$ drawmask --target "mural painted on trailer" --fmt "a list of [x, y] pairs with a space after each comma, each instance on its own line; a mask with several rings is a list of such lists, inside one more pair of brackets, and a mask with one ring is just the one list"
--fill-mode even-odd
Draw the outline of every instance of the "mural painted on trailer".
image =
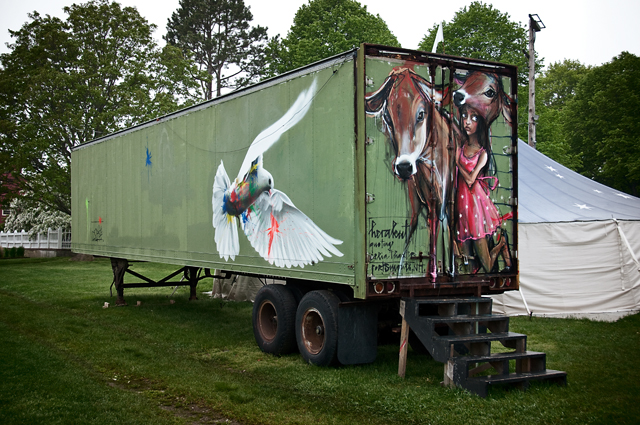
[[[427, 276], [433, 281], [441, 274], [465, 274], [481, 272], [494, 272], [497, 268], [509, 270], [511, 263], [508, 241], [507, 222], [514, 217], [508, 202], [498, 208], [497, 195], [508, 198], [512, 185], [508, 158], [497, 162], [493, 146], [498, 142], [501, 156], [503, 147], [511, 143], [511, 111], [513, 100], [504, 90], [503, 79], [496, 74], [458, 71], [449, 85], [449, 71], [440, 67], [432, 77], [426, 67], [413, 63], [406, 63], [391, 69], [374, 91], [367, 93], [365, 102], [367, 115], [375, 123], [367, 127], [367, 132], [377, 131], [383, 134], [387, 146], [385, 162], [391, 175], [406, 194], [407, 202], [403, 215], [401, 202], [397, 213], [368, 219], [368, 247], [371, 258], [369, 274], [379, 277], [400, 276]], [[501, 178], [505, 181], [497, 187]]]
[[233, 261], [240, 252], [240, 244], [238, 230], [239, 226], [256, 252], [270, 264], [279, 267], [302, 267], [322, 261], [326, 257], [344, 255], [335, 247], [343, 242], [330, 236], [321, 229], [307, 216], [295, 206], [290, 198], [283, 192], [276, 189], [273, 176], [265, 167], [263, 156], [280, 138], [283, 134], [304, 119], [312, 104], [318, 81], [314, 80], [310, 87], [299, 94], [296, 100], [284, 115], [257, 135], [249, 147], [236, 177], [231, 183], [222, 160], [218, 166], [213, 185], [212, 203], [213, 215], [212, 223], [215, 230], [215, 244], [221, 259]]

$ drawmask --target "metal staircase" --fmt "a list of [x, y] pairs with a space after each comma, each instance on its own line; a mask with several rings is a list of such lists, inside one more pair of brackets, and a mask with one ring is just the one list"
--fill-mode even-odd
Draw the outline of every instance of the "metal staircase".
[[[509, 317], [492, 314], [492, 299], [483, 297], [473, 297], [457, 298], [404, 298], [404, 319], [436, 361], [445, 363], [444, 385], [464, 388], [483, 397], [487, 396], [489, 385], [509, 385], [525, 390], [533, 380], [551, 381], [562, 385], [566, 384], [566, 372], [546, 369], [546, 353], [526, 351], [526, 335], [509, 331]], [[496, 340], [509, 352], [492, 352], [492, 344]]]

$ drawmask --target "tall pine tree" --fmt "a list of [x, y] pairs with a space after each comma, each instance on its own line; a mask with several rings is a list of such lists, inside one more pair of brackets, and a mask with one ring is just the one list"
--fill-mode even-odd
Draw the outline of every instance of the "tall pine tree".
[[194, 59], [202, 71], [206, 71], [208, 77], [199, 79], [205, 100], [215, 96], [220, 96], [224, 89], [235, 89], [243, 87], [259, 79], [263, 72], [265, 60], [264, 50], [268, 40], [266, 28], [259, 26], [251, 27], [250, 22], [254, 17], [242, 0], [180, 0], [179, 7], [168, 21], [166, 38], [167, 42], [180, 48]]

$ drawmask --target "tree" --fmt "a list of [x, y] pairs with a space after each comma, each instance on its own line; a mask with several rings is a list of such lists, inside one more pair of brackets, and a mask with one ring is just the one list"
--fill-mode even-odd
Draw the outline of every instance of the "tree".
[[[519, 132], [522, 138], [527, 139], [528, 83], [528, 60], [524, 53], [528, 51], [528, 30], [519, 22], [512, 22], [508, 13], [503, 13], [492, 6], [475, 1], [459, 10], [451, 21], [443, 24], [444, 49], [446, 53], [452, 55], [486, 60], [510, 64], [518, 66], [519, 99], [518, 112]], [[419, 45], [419, 49], [431, 52], [439, 24], [435, 24], [428, 32]], [[536, 60], [536, 70], [540, 70], [542, 66], [542, 60]]]
[[551, 64], [536, 81], [536, 112], [539, 116], [536, 132], [537, 136], [537, 149], [544, 154], [573, 170], [579, 170], [582, 164], [579, 156], [571, 151], [564, 129], [564, 115], [566, 111], [566, 104], [574, 98], [578, 84], [591, 69], [577, 61], [565, 59], [564, 61]]
[[26, 231], [33, 238], [40, 233], [46, 233], [48, 229], [54, 229], [61, 228], [68, 231], [71, 227], [71, 216], [58, 210], [51, 210], [48, 206], [41, 204], [35, 207], [23, 198], [19, 197], [14, 199], [10, 205], [11, 212], [5, 222], [5, 231], [9, 232], [14, 231]]
[[308, 4], [302, 5], [295, 15], [293, 24], [285, 38], [280, 41], [276, 39], [270, 45], [270, 56], [275, 58], [271, 65], [273, 73], [282, 73], [337, 54], [359, 46], [363, 42], [401, 47], [399, 42], [388, 28], [384, 20], [378, 15], [373, 15], [367, 11], [367, 7], [354, 0], [310, 0]]
[[578, 82], [573, 99], [567, 102], [564, 118], [564, 131], [567, 135], [572, 152], [579, 155], [582, 165], [579, 171], [586, 176], [622, 191], [638, 196], [640, 187], [640, 119], [640, 58], [628, 52], [623, 52], [610, 62], [592, 69]]
[[211, 100], [215, 86], [216, 96], [221, 96], [223, 89], [237, 89], [256, 81], [262, 74], [265, 63], [264, 51], [268, 39], [267, 28], [259, 26], [250, 27], [249, 22], [254, 18], [249, 9], [242, 0], [180, 0], [178, 8], [168, 21], [165, 39], [170, 44], [178, 47], [193, 58], [202, 71], [206, 71], [205, 77], [199, 79], [204, 97]]
[[[528, 70], [528, 60], [523, 52], [528, 51], [528, 33], [526, 28], [519, 23], [512, 22], [508, 13], [503, 13], [494, 7], [475, 0], [469, 6], [465, 6], [456, 13], [452, 21], [443, 25], [444, 47], [446, 53], [452, 55], [500, 62], [517, 65], [521, 73], [520, 80], [526, 81]], [[431, 51], [438, 27], [437, 23], [423, 39], [419, 45], [419, 50]]]
[[106, 0], [92, 0], [87, 3], [63, 8], [68, 17], [65, 21], [48, 15], [43, 17], [36, 12], [29, 15], [30, 19], [19, 31], [9, 31], [16, 42], [9, 45], [10, 53], [0, 55], [0, 172], [10, 173], [20, 190], [22, 198], [50, 210], [70, 214], [70, 158], [72, 148], [82, 143], [118, 130], [165, 114], [193, 101], [194, 84], [187, 74], [197, 74], [197, 69], [182, 57], [180, 52], [170, 48], [160, 50], [152, 39], [153, 27], [132, 7], [123, 8], [117, 3]]

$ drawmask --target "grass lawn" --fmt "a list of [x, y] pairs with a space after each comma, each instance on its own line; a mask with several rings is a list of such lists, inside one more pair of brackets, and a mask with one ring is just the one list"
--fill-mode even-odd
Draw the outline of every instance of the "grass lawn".
[[[409, 351], [406, 379], [397, 377], [398, 346], [380, 346], [377, 361], [369, 365], [322, 369], [304, 363], [299, 355], [276, 357], [260, 352], [253, 339], [250, 303], [226, 302], [199, 295], [200, 300], [188, 302], [189, 289], [158, 288], [129, 289], [124, 292], [129, 307], [114, 307], [115, 299], [108, 294], [112, 278], [110, 261], [77, 262], [59, 258], [0, 260], [0, 424], [69, 423], [213, 423], [226, 422], [246, 424], [498, 424], [601, 423], [636, 424], [640, 422], [640, 373], [637, 360], [640, 347], [640, 315], [627, 317], [613, 324], [584, 320], [529, 318], [511, 318], [511, 331], [528, 334], [528, 349], [547, 352], [547, 368], [568, 371], [568, 386], [562, 387], [535, 382], [527, 392], [492, 389], [486, 400], [458, 389], [441, 388], [444, 365]], [[178, 267], [134, 262], [134, 270], [159, 279]], [[198, 292], [211, 290], [211, 279], [200, 283]], [[101, 308], [106, 301], [111, 303], [110, 309]]]

